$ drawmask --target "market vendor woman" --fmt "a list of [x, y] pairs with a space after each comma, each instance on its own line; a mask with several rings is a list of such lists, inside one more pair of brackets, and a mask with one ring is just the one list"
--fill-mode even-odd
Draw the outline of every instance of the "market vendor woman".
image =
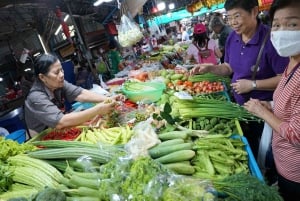
[[[80, 125], [85, 122], [91, 119], [98, 114], [105, 114], [109, 113], [114, 109], [115, 101], [106, 97], [74, 85], [64, 80], [64, 72], [61, 64], [58, 58], [50, 54], [44, 54], [38, 58], [35, 64], [35, 74], [36, 78], [34, 83], [25, 100], [25, 120], [31, 136], [42, 131], [48, 127], [53, 128], [61, 129]], [[93, 107], [80, 112], [64, 113], [64, 101], [66, 100], [70, 102], [74, 101], [100, 103]]]

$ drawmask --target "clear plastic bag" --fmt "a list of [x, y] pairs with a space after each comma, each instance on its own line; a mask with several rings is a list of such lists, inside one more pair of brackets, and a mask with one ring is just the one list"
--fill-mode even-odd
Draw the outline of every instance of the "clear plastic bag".
[[155, 133], [155, 129], [152, 125], [153, 118], [150, 118], [145, 121], [140, 122], [133, 128], [133, 132], [134, 134], [130, 141], [125, 145], [125, 149], [132, 158], [136, 158], [140, 156], [148, 156], [148, 149], [160, 143], [161, 142], [158, 138], [157, 134]]
[[165, 201], [172, 201], [170, 200], [183, 201], [187, 200], [192, 201], [214, 201], [218, 200], [217, 197], [217, 192], [213, 187], [210, 180], [206, 180], [190, 177], [178, 175], [172, 175], [169, 179], [168, 184], [168, 188], [165, 189], [162, 195], [162, 200]]
[[118, 34], [120, 45], [123, 47], [129, 47], [135, 44], [140, 41], [143, 37], [143, 35], [138, 25], [127, 17], [127, 16], [123, 14], [121, 18], [121, 23], [118, 30]]

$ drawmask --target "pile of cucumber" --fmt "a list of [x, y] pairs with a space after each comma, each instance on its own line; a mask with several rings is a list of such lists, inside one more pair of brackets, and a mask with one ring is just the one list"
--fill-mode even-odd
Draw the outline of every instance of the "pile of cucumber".
[[155, 161], [159, 162], [172, 171], [178, 174], [185, 175], [191, 175], [195, 173], [195, 168], [191, 165], [190, 161], [195, 155], [195, 151], [192, 150], [193, 146], [193, 142], [186, 142], [186, 140], [189, 136], [189, 133], [186, 131], [173, 131], [165, 133], [159, 134], [158, 136], [162, 142], [149, 150], [149, 154]]

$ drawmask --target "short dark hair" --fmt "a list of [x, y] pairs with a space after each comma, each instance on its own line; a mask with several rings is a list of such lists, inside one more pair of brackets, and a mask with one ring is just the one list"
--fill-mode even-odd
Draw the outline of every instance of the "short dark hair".
[[219, 26], [223, 27], [225, 24], [220, 16], [213, 16], [210, 21], [209, 24], [209, 28], [210, 30], [218, 26]]
[[253, 8], [257, 6], [259, 6], [258, 1], [259, 0], [226, 0], [224, 6], [224, 7], [226, 11], [236, 8], [240, 8], [250, 13]]
[[200, 47], [202, 48], [205, 47], [209, 40], [209, 38], [206, 32], [205, 33], [197, 34], [193, 34], [193, 39], [196, 44]]
[[300, 4], [299, 0], [274, 0], [269, 11], [269, 15], [272, 22], [273, 21], [274, 15], [276, 11], [276, 10], [284, 8], [293, 4], [293, 5], [296, 4], [300, 5]]
[[55, 56], [51, 54], [44, 54], [37, 58], [37, 59], [34, 66], [34, 69], [36, 77], [40, 76], [39, 75], [39, 74], [43, 74], [45, 75], [49, 72], [50, 68], [51, 65], [55, 63], [59, 60], [58, 57]]

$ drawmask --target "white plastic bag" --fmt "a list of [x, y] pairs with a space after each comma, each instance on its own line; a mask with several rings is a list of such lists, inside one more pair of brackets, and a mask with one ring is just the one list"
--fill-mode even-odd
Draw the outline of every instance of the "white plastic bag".
[[258, 153], [258, 157], [257, 162], [259, 166], [261, 169], [265, 169], [265, 164], [266, 154], [269, 149], [271, 145], [272, 135], [272, 131], [273, 131], [269, 124], [265, 122], [264, 125], [264, 127], [260, 142], [259, 147]]
[[[259, 146], [258, 155], [257, 163], [261, 169], [265, 169], [266, 154], [270, 148], [271, 144], [272, 136], [273, 131], [269, 124], [265, 122], [264, 124], [264, 128], [262, 134]], [[274, 103], [273, 101], [272, 101], [270, 101], [270, 104], [273, 109]]]

